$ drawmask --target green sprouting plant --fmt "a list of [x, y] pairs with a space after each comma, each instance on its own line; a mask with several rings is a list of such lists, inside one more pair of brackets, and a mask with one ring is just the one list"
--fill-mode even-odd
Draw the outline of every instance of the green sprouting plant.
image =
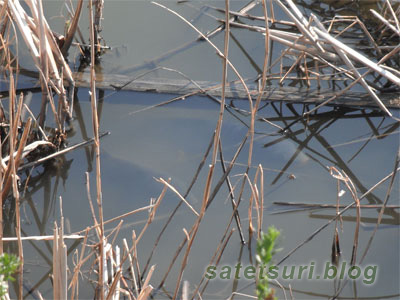
[[[267, 273], [272, 265], [272, 257], [279, 249], [276, 248], [276, 239], [280, 236], [280, 231], [275, 228], [274, 226], [270, 226], [267, 233], [262, 232], [260, 238], [257, 242], [256, 255], [256, 260], [259, 267], [258, 270], [263, 270]], [[275, 292], [274, 289], [269, 287], [268, 278], [267, 274], [262, 274], [260, 273], [259, 279], [257, 283], [257, 294], [258, 300], [269, 300], [278, 299], [274, 295]]]
[[15, 280], [12, 276], [18, 268], [20, 263], [18, 258], [14, 255], [6, 253], [3, 253], [0, 257], [0, 299], [4, 299], [2, 298], [7, 294], [8, 290], [8, 285], [7, 283], [10, 279], [10, 281], [14, 281]]

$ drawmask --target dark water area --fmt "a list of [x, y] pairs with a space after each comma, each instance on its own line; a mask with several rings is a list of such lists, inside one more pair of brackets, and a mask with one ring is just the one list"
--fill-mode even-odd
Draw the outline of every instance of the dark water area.
[[[347, 175], [354, 185], [359, 197], [393, 171], [399, 147], [399, 123], [373, 108], [357, 108], [323, 107], [307, 119], [298, 120], [302, 113], [314, 106], [262, 101], [257, 116], [252, 160], [249, 177], [252, 182], [259, 166], [264, 170], [264, 232], [272, 224], [281, 231], [279, 246], [282, 250], [273, 258], [277, 263], [319, 228], [335, 217], [336, 208], [309, 208], [273, 204], [279, 202], [335, 205], [338, 196], [337, 181], [328, 170], [334, 167]], [[150, 204], [150, 200], [158, 197], [164, 185], [155, 179], [171, 179], [171, 184], [183, 195], [189, 186], [213, 136], [219, 112], [219, 103], [206, 97], [195, 96], [155, 108], [175, 95], [108, 90], [97, 90], [100, 131], [111, 133], [100, 140], [104, 221]], [[196, 43], [165, 59], [157, 59], [167, 52], [196, 39], [197, 34], [174, 16], [146, 1], [105, 1], [102, 37], [111, 48], [102, 56], [97, 71], [107, 74], [123, 74], [133, 77], [157, 67], [173, 68], [196, 80], [221, 81], [222, 61], [207, 43]], [[22, 236], [52, 235], [55, 221], [60, 222], [60, 196], [67, 234], [79, 232], [93, 225], [89, 203], [87, 199], [85, 171], [89, 173], [92, 199], [95, 199], [95, 149], [91, 144], [63, 155], [51, 162], [21, 174], [22, 184], [30, 177], [21, 199]], [[398, 299], [400, 278], [399, 209], [391, 207], [384, 210], [381, 223], [360, 268], [377, 267], [373, 277], [347, 282], [338, 297], [349, 299]], [[224, 183], [206, 213], [191, 251], [182, 280], [189, 281], [189, 291], [194, 291], [214, 254], [232, 215], [228, 186]], [[37, 299], [36, 289], [47, 299], [52, 299], [51, 267], [52, 263], [52, 241], [24, 241], [24, 294], [26, 299]], [[183, 229], [189, 230], [197, 217], [183, 204], [162, 236], [150, 263], [157, 266], [150, 282], [156, 289], [163, 278], [178, 246], [185, 237]], [[256, 77], [263, 62], [264, 37], [256, 33], [233, 28], [231, 38], [230, 58], [244, 78]], [[229, 163], [250, 127], [249, 101], [228, 98], [221, 133], [221, 141], [225, 163]], [[335, 222], [334, 222], [289, 256], [279, 267], [315, 265], [315, 273], [322, 274], [325, 263], [330, 261]], [[205, 33], [220, 24], [208, 15], [224, 18], [222, 14], [213, 11], [212, 6], [224, 7], [223, 1], [190, 1], [179, 5], [169, 0], [162, 2], [179, 12]], [[72, 145], [93, 137], [89, 90], [78, 87], [74, 105], [74, 116], [68, 132], [68, 144]], [[156, 239], [171, 213], [180, 202], [176, 194], [169, 190], [162, 201], [155, 218], [138, 245], [139, 264], [143, 270]], [[332, 299], [340, 289], [334, 280], [298, 278], [277, 280], [286, 288], [291, 287], [295, 299]], [[247, 299], [246, 294], [255, 295], [254, 281], [241, 277], [236, 280], [212, 279], [203, 294], [202, 299], [226, 299], [236, 292], [235, 299]], [[237, 229], [227, 244], [219, 265], [233, 268], [239, 263], [244, 267], [255, 263], [255, 236], [250, 245], [242, 245]], [[343, 226], [338, 226], [343, 260], [348, 265], [351, 258], [356, 222], [356, 209], [350, 208], [343, 216]], [[361, 216], [357, 262], [362, 257], [377, 222], [380, 208], [361, 208]], [[138, 234], [147, 222], [147, 211], [125, 217], [114, 244], [122, 246], [125, 237], [130, 244], [133, 230]], [[208, 166], [211, 162], [210, 154], [192, 189], [186, 199], [196, 211], [200, 211]], [[229, 176], [237, 197], [248, 160], [249, 142], [247, 140]], [[153, 299], [169, 299], [173, 294], [182, 259], [181, 254], [162, 287], [154, 292]], [[82, 271], [79, 299], [93, 299], [96, 284], [87, 279], [94, 276], [92, 267], [88, 264]], [[361, 200], [361, 205], [383, 205], [391, 180], [387, 180]], [[247, 183], [238, 209], [246, 241], [248, 237], [248, 208], [251, 191]], [[62, 30], [62, 18], [54, 17], [63, 12], [62, 3], [49, 1], [44, 8], [57, 32]], [[6, 221], [5, 236], [14, 236], [13, 201], [9, 198], [3, 207], [10, 219]], [[81, 242], [67, 241], [69, 269], [72, 273], [76, 259], [74, 251], [81, 248]], [[396, 178], [387, 205], [399, 205], [399, 182]], [[350, 191], [342, 184], [340, 190], [340, 205], [347, 205], [353, 202]], [[152, 77], [179, 77], [178, 73], [162, 70], [150, 73]], [[78, 71], [78, 52], [70, 51], [70, 65]], [[213, 187], [223, 174], [219, 158], [215, 172]], [[32, 104], [41, 102], [40, 92], [26, 95]], [[282, 289], [272, 280], [278, 299], [286, 299]], [[246, 3], [242, 1], [231, 1], [231, 10], [238, 10]], [[6, 250], [17, 253], [17, 244], [10, 242], [4, 245]], [[213, 39], [219, 48], [223, 49], [223, 33]], [[106, 225], [105, 233], [110, 234], [119, 221]], [[12, 297], [16, 296], [17, 284], [13, 283], [10, 288]], [[22, 85], [29, 86], [32, 80], [22, 76]], [[87, 19], [83, 17], [81, 27], [85, 31], [87, 27]], [[260, 16], [262, 12], [258, 6], [252, 13]], [[21, 57], [26, 60], [25, 68], [29, 69], [29, 56]], [[253, 223], [255, 227], [257, 211], [253, 209]], [[97, 238], [94, 233], [88, 238], [93, 243]], [[307, 10], [306, 2], [296, 1]], [[399, 118], [399, 110], [391, 110]]]

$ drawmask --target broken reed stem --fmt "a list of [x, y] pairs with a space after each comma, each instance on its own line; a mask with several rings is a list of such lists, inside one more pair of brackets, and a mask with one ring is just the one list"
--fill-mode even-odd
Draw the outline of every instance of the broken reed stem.
[[170, 179], [168, 179], [168, 182], [163, 179], [164, 178], [160, 178], [156, 181], [158, 181], [164, 184], [164, 186], [169, 188], [172, 191], [180, 198], [182, 202], [186, 204], [193, 213], [194, 213], [198, 218], [199, 214], [190, 204], [170, 183]]
[[66, 57], [68, 53], [68, 51], [71, 45], [76, 32], [78, 28], [78, 24], [81, 14], [83, 4], [83, 0], [79, 0], [77, 4], [77, 7], [75, 11], [67, 33], [65, 37], [64, 43], [62, 48], [61, 51], [64, 57]]
[[99, 273], [100, 297], [101, 300], [104, 300], [105, 292], [104, 282], [108, 279], [107, 278], [103, 278], [106, 259], [104, 251], [104, 242], [105, 244], [104, 235], [103, 210], [102, 203], [101, 178], [100, 151], [99, 128], [97, 109], [96, 91], [95, 82], [95, 49], [94, 32], [93, 11], [92, 0], [89, 0], [89, 5], [90, 9], [89, 14], [90, 18], [90, 32], [91, 54], [91, 66], [90, 70], [91, 80], [91, 102], [92, 116], [93, 130], [95, 142], [96, 170], [96, 179], [97, 201], [99, 213], [100, 224], [99, 252], [100, 252]]
[[149, 213], [148, 219], [145, 225], [142, 229], [139, 235], [136, 240], [136, 243], [138, 243], [141, 239], [144, 233], [148, 227], [152, 222], [154, 220], [155, 214], [161, 202], [164, 197], [168, 187], [167, 186], [166, 184], [165, 184], [163, 189], [156, 201], [153, 205], [150, 212]]
[[123, 242], [123, 244], [126, 252], [125, 259], [128, 258], [129, 260], [129, 268], [131, 273], [132, 279], [134, 285], [134, 289], [136, 293], [136, 297], [138, 297], [139, 293], [138, 286], [134, 269], [133, 260], [131, 255], [131, 251], [134, 249], [130, 250], [129, 248], [126, 240], [124, 237]]
[[140, 291], [142, 288], [142, 273], [140, 269], [138, 258], [137, 249], [137, 240], [136, 233], [133, 229], [132, 234], [132, 244], [133, 260], [135, 264], [137, 275], [137, 286]]
[[96, 55], [98, 55], [99, 54], [101, 49], [100, 46], [100, 33], [102, 29], [101, 28], [101, 23], [104, 4], [104, 0], [95, 0], [95, 7], [94, 26], [94, 43], [96, 47]]

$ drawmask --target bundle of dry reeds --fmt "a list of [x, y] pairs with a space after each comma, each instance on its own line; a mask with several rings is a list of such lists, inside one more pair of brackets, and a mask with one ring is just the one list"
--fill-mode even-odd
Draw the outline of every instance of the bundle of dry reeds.
[[[391, 67], [391, 61], [397, 61], [400, 45], [389, 46], [379, 45], [378, 41], [382, 39], [382, 34], [374, 39], [364, 24], [357, 16], [335, 16], [332, 20], [322, 23], [316, 15], [305, 16], [292, 0], [276, 0], [274, 1], [286, 14], [290, 20], [283, 23], [293, 28], [289, 30], [269, 29], [268, 26], [264, 27], [249, 25], [234, 21], [230, 22], [231, 26], [240, 27], [266, 34], [270, 40], [280, 43], [286, 48], [277, 60], [271, 63], [269, 69], [280, 62], [281, 72], [278, 77], [281, 84], [287, 79], [296, 79], [296, 77], [290, 77], [293, 71], [300, 71], [303, 75], [297, 78], [304, 81], [310, 87], [310, 80], [316, 80], [319, 88], [321, 79], [327, 78], [327, 74], [336, 74], [336, 76], [343, 76], [351, 82], [334, 96], [325, 101], [307, 114], [312, 112], [342, 95], [356, 84], [360, 84], [383, 111], [388, 115], [393, 117], [391, 112], [385, 106], [379, 96], [379, 92], [385, 92], [388, 87], [400, 87], [400, 74], [396, 68]], [[394, 38], [388, 37], [390, 41], [398, 41], [400, 36], [400, 29], [398, 16], [389, 1], [385, 1], [384, 12], [385, 18], [375, 11], [371, 9], [371, 16], [376, 17], [383, 24], [382, 32]], [[363, 53], [346, 45], [340, 38], [357, 25], [362, 33], [363, 32], [372, 48], [380, 58], [377, 62]], [[283, 70], [283, 60], [287, 58], [296, 57], [295, 61], [287, 69], [285, 73]], [[380, 85], [367, 79], [369, 75], [386, 79], [385, 83]], [[270, 23], [282, 24], [283, 22], [269, 19]], [[268, 74], [267, 77], [272, 79], [276, 76]], [[391, 50], [384, 55], [383, 50]], [[339, 31], [335, 28], [344, 28]], [[361, 70], [366, 70], [362, 75]], [[240, 14], [239, 16], [247, 17]]]
[[[340, 39], [341, 35], [356, 24], [365, 28], [358, 19], [343, 17], [332, 19], [328, 27], [312, 14], [308, 20], [291, 0], [286, 0], [286, 5], [280, 0], [273, 1], [289, 16], [290, 20], [275, 20], [272, 3], [269, 17], [266, 0], [261, 2], [264, 15], [257, 19], [265, 21], [265, 27], [241, 24], [231, 16], [247, 17], [246, 12], [258, 5], [254, 0], [237, 13], [230, 11], [229, 0], [225, 0], [225, 13], [224, 26], [218, 27], [213, 33], [225, 29], [224, 49], [220, 50], [209, 39], [210, 35], [203, 34], [183, 17], [173, 12], [188, 24], [215, 49], [222, 62], [222, 86], [218, 119], [210, 143], [186, 193], [182, 194], [171, 184], [170, 180], [157, 179], [164, 186], [157, 199], [151, 200], [148, 206], [133, 210], [109, 220], [103, 220], [99, 124], [96, 88], [95, 58], [98, 51], [103, 2], [98, 0], [93, 14], [91, 0], [89, 6], [90, 16], [91, 84], [90, 91], [92, 112], [93, 138], [96, 161], [96, 193], [97, 213], [92, 202], [88, 172], [87, 177], [87, 193], [94, 225], [69, 236], [64, 235], [63, 215], [61, 210], [61, 225], [54, 224], [54, 237], [28, 237], [23, 240], [53, 239], [53, 297], [59, 299], [67, 299], [69, 290], [71, 299], [79, 299], [79, 283], [91, 281], [97, 285], [95, 299], [118, 299], [122, 296], [130, 299], [143, 300], [149, 297], [153, 289], [150, 283], [155, 267], [150, 264], [154, 252], [162, 235], [176, 212], [182, 204], [194, 215], [193, 223], [190, 229], [182, 228], [182, 241], [159, 285], [161, 289], [180, 253], [183, 253], [173, 292], [169, 297], [177, 299], [182, 285], [184, 272], [188, 264], [194, 243], [205, 215], [223, 184], [227, 183], [232, 206], [232, 215], [209, 263], [218, 264], [234, 231], [231, 224], [235, 220], [242, 244], [246, 243], [238, 210], [242, 198], [248, 200], [248, 243], [251, 244], [253, 234], [259, 238], [263, 225], [264, 195], [264, 177], [262, 165], [258, 165], [253, 180], [250, 175], [256, 117], [267, 80], [273, 78], [270, 69], [288, 55], [296, 57], [295, 63], [279, 76], [282, 84], [296, 67], [303, 71], [306, 82], [314, 79], [318, 81], [329, 73], [339, 73], [353, 81], [349, 87], [338, 93], [335, 98], [358, 83], [362, 85], [385, 113], [394, 117], [378, 97], [377, 86], [373, 86], [365, 77], [371, 73], [377, 73], [394, 85], [400, 86], [400, 73], [383, 63], [392, 58], [400, 48], [396, 46], [376, 62], [344, 44]], [[41, 0], [28, 0], [31, 16], [25, 11], [18, 0], [0, 1], [1, 49], [1, 62], [5, 67], [4, 75], [10, 83], [8, 119], [4, 108], [0, 106], [1, 135], [0, 160], [0, 194], [2, 203], [11, 192], [16, 201], [16, 230], [20, 260], [23, 261], [23, 254], [19, 210], [18, 170], [31, 152], [41, 146], [56, 147], [60, 145], [49, 139], [44, 130], [47, 106], [50, 102], [59, 139], [65, 130], [65, 122], [72, 113], [72, 106], [64, 85], [64, 78], [72, 87], [74, 83], [71, 72], [65, 58], [77, 28], [83, 1], [78, 1], [74, 16], [65, 38], [55, 37], [43, 15], [43, 6]], [[250, 125], [246, 134], [229, 164], [225, 164], [220, 137], [225, 109], [225, 92], [228, 68], [232, 69], [246, 90], [249, 102]], [[230, 26], [238, 26], [264, 33], [265, 49], [260, 88], [254, 101], [242, 77], [229, 59], [229, 42]], [[30, 51], [39, 74], [42, 92], [42, 105], [38, 122], [33, 116], [23, 122], [21, 116], [23, 108], [23, 95], [17, 98], [14, 75], [18, 62], [8, 49], [13, 40], [11, 32], [12, 23], [16, 25]], [[167, 190], [172, 191], [180, 201], [157, 238], [148, 260], [143, 268], [138, 259], [138, 245], [153, 220]], [[148, 210], [148, 217], [138, 236], [133, 230], [131, 247], [125, 238], [121, 247], [114, 244], [124, 218]], [[211, 161], [207, 171], [200, 211], [196, 210], [186, 199], [209, 155]], [[386, 0], [386, 8], [383, 15], [372, 12], [384, 25], [389, 35], [400, 36], [399, 21], [390, 3]], [[238, 194], [229, 176], [243, 147], [249, 141], [246, 171], [240, 176]], [[74, 268], [69, 283], [67, 276], [67, 250], [64, 242], [65, 238], [82, 239], [81, 250], [75, 252]], [[359, 224], [361, 206], [354, 187], [346, 176], [336, 169], [331, 169], [333, 175], [345, 183], [354, 196], [357, 207], [357, 220]], [[269, 60], [271, 41], [279, 42], [287, 47], [283, 54], [274, 63]], [[192, 297], [201, 298], [208, 284], [203, 275]], [[331, 30], [339, 23], [348, 23], [353, 22], [335, 37]], [[268, 28], [272, 22], [291, 27], [291, 31]], [[356, 260], [358, 237], [358, 226], [355, 233], [352, 263]], [[94, 276], [82, 277], [82, 269], [91, 264]], [[215, 181], [218, 158], [221, 163], [222, 175]], [[105, 226], [120, 221], [107, 236]], [[183, 298], [188, 299], [188, 287], [184, 282]], [[22, 272], [21, 268], [19, 297], [22, 298]], [[53, 94], [58, 96], [58, 106], [54, 102]], [[251, 195], [245, 196], [245, 185], [249, 190]], [[0, 228], [0, 247], [2, 247], [2, 228]], [[368, 69], [364, 74], [360, 73], [360, 67]], [[88, 240], [91, 236], [96, 237], [93, 243]], [[168, 10], [173, 11], [160, 4], [156, 4]], [[370, 43], [377, 44], [372, 37]], [[252, 217], [255, 209], [257, 217]], [[2, 219], [0, 210], [0, 227]]]
[[[76, 32], [81, 12], [83, 1], [79, 1], [65, 38], [52, 32], [44, 15], [42, 1], [31, 0], [25, 1], [30, 11], [28, 12], [19, 0], [0, 1], [0, 54], [1, 76], [9, 83], [8, 96], [8, 113], [1, 102], [0, 106], [0, 195], [1, 207], [7, 197], [12, 197], [15, 201], [15, 232], [17, 237], [19, 257], [21, 263], [19, 273], [19, 285], [18, 298], [23, 299], [22, 288], [23, 251], [21, 235], [19, 199], [19, 178], [17, 174], [19, 169], [35, 165], [62, 153], [69, 149], [53, 154], [57, 150], [64, 148], [66, 123], [72, 117], [72, 105], [74, 90], [74, 82], [70, 68], [66, 61], [66, 55]], [[11, 49], [18, 49], [18, 35], [22, 36], [36, 68], [42, 92], [42, 100], [39, 116], [35, 117], [28, 106], [24, 102], [23, 92], [17, 93], [17, 81], [20, 68], [19, 64], [18, 53], [13, 53]], [[66, 299], [67, 293], [67, 276], [66, 249], [64, 243], [63, 224], [60, 228], [55, 227], [54, 236], [54, 258], [53, 262], [54, 290], [54, 297], [60, 299]], [[48, 129], [45, 125], [48, 104], [49, 102], [56, 127]], [[0, 253], [3, 253], [3, 221], [1, 208], [0, 215]], [[23, 116], [27, 111], [31, 115], [26, 120]], [[64, 85], [65, 81], [68, 85], [69, 94]], [[29, 237], [33, 240], [41, 240], [37, 237]], [[99, 136], [97, 130], [96, 141], [98, 142]], [[98, 14], [102, 15], [99, 9]]]

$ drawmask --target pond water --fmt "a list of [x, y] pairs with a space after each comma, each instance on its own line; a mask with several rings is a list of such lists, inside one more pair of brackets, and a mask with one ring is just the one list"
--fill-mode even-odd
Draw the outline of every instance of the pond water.
[[[277, 205], [273, 202], [290, 202], [314, 204], [337, 204], [337, 180], [330, 175], [328, 167], [335, 167], [348, 175], [360, 196], [393, 170], [399, 146], [399, 123], [370, 108], [356, 109], [329, 107], [320, 109], [307, 120], [297, 122], [288, 127], [308, 106], [293, 104], [262, 102], [258, 115], [250, 176], [253, 181], [258, 165], [262, 166], [264, 174], [264, 232], [272, 224], [281, 231], [279, 246], [283, 249], [273, 257], [278, 262], [336, 214], [335, 208], [314, 209]], [[206, 97], [195, 96], [158, 107], [153, 106], [171, 99], [173, 95], [110, 90], [98, 91], [100, 130], [112, 133], [101, 139], [101, 166], [104, 218], [106, 220], [149, 204], [151, 199], [158, 197], [163, 187], [155, 178], [171, 179], [171, 183], [183, 196], [190, 184], [213, 136], [219, 112], [219, 104]], [[118, 73], [133, 77], [156, 67], [174, 68], [195, 80], [221, 81], [222, 63], [207, 43], [196, 43], [164, 59], [157, 59], [167, 52], [196, 39], [197, 34], [173, 15], [146, 1], [110, 1], [105, 4], [102, 36], [111, 49], [101, 57], [101, 71], [106, 74]], [[60, 219], [60, 195], [62, 198], [66, 233], [74, 233], [93, 225], [85, 186], [85, 172], [89, 172], [93, 199], [95, 199], [95, 170], [94, 147], [88, 146], [63, 155], [51, 164], [34, 168], [22, 199], [23, 235], [51, 235], [55, 221]], [[340, 294], [340, 298], [355, 299], [398, 299], [400, 295], [398, 285], [400, 278], [399, 212], [397, 208], [389, 208], [384, 211], [381, 223], [361, 267], [377, 266], [377, 274], [365, 281], [347, 282]], [[191, 251], [183, 277], [189, 284], [190, 292], [197, 287], [224, 233], [232, 214], [228, 188], [224, 183], [206, 213]], [[49, 277], [52, 260], [52, 242], [24, 242], [24, 294], [27, 299], [38, 298], [35, 291], [39, 290], [45, 299], [52, 299], [52, 285]], [[163, 234], [150, 262], [157, 265], [150, 284], [157, 288], [165, 274], [178, 246], [185, 237], [183, 229], [189, 230], [197, 217], [183, 204]], [[232, 33], [230, 57], [244, 78], [255, 78], [263, 61], [263, 36], [236, 28]], [[248, 101], [228, 100], [229, 106], [225, 112], [221, 136], [224, 160], [229, 163], [247, 133], [250, 122]], [[335, 221], [278, 266], [308, 266], [314, 261], [316, 273], [322, 274], [325, 263], [331, 260], [332, 241], [335, 227]], [[143, 271], [157, 237], [180, 200], [169, 190], [162, 201], [155, 218], [138, 245], [139, 264]], [[224, 17], [213, 10], [212, 6], [224, 7], [222, 1], [190, 1], [180, 4], [165, 0], [166, 5], [178, 11], [205, 33], [220, 24], [208, 15]], [[70, 145], [92, 137], [91, 109], [88, 89], [79, 87], [75, 98], [74, 117], [67, 137]], [[337, 281], [308, 279], [278, 280], [286, 288], [291, 287], [294, 299], [331, 299], [337, 292]], [[202, 299], [227, 299], [234, 292], [254, 295], [254, 281], [242, 278], [238, 280], [210, 280]], [[219, 266], [249, 265], [254, 262], [255, 240], [243, 247], [237, 229], [228, 241]], [[356, 209], [350, 209], [343, 215], [343, 230], [339, 230], [342, 260], [350, 262], [356, 223]], [[361, 257], [375, 228], [380, 208], [362, 208], [357, 263]], [[123, 237], [131, 241], [132, 231], [140, 232], [147, 220], [147, 212], [125, 217], [115, 244], [122, 245]], [[247, 165], [249, 145], [247, 140], [229, 176], [237, 198]], [[209, 154], [195, 184], [186, 198], [196, 211], [200, 210], [207, 173], [207, 165], [212, 161]], [[162, 287], [154, 293], [154, 299], [169, 299], [173, 294], [182, 259], [182, 253]], [[362, 199], [361, 204], [378, 205], [383, 204], [389, 185], [389, 180]], [[248, 239], [248, 208], [251, 191], [246, 184], [239, 209], [244, 235]], [[86, 280], [80, 288], [79, 299], [93, 299], [95, 286]], [[397, 205], [399, 201], [399, 180], [395, 181], [388, 204]], [[54, 16], [60, 9], [60, 2], [46, 2], [47, 15]], [[150, 76], [177, 78], [177, 73], [158, 70]], [[341, 198], [341, 205], [353, 202], [350, 191], [341, 186], [346, 192]], [[214, 177], [213, 187], [223, 174], [219, 159]], [[68, 240], [67, 245], [71, 254], [82, 245]], [[272, 281], [278, 299], [284, 299], [283, 290]], [[219, 48], [223, 47], [223, 33], [212, 39]], [[246, 1], [231, 1], [232, 10], [240, 9]], [[51, 18], [53, 25], [61, 32], [60, 18]], [[31, 103], [40, 103], [41, 95], [33, 93]], [[105, 227], [107, 235], [119, 222], [115, 222]], [[71, 65], [77, 64], [76, 53], [71, 51]], [[5, 204], [11, 216], [13, 204], [11, 200]], [[16, 244], [8, 243], [6, 248], [16, 252]], [[269, 122], [287, 129], [283, 134]], [[83, 277], [89, 276], [91, 267], [84, 268]], [[4, 234], [14, 236], [12, 230], [6, 226]], [[73, 255], [69, 254], [69, 267], [73, 269]], [[13, 283], [11, 294], [15, 297], [17, 284]], [[253, 223], [256, 227], [256, 213], [253, 209]], [[258, 6], [252, 13], [262, 15]], [[84, 17], [81, 26], [84, 31], [86, 22]], [[235, 299], [247, 298], [238, 294]], [[237, 228], [233, 221], [231, 228]]]

